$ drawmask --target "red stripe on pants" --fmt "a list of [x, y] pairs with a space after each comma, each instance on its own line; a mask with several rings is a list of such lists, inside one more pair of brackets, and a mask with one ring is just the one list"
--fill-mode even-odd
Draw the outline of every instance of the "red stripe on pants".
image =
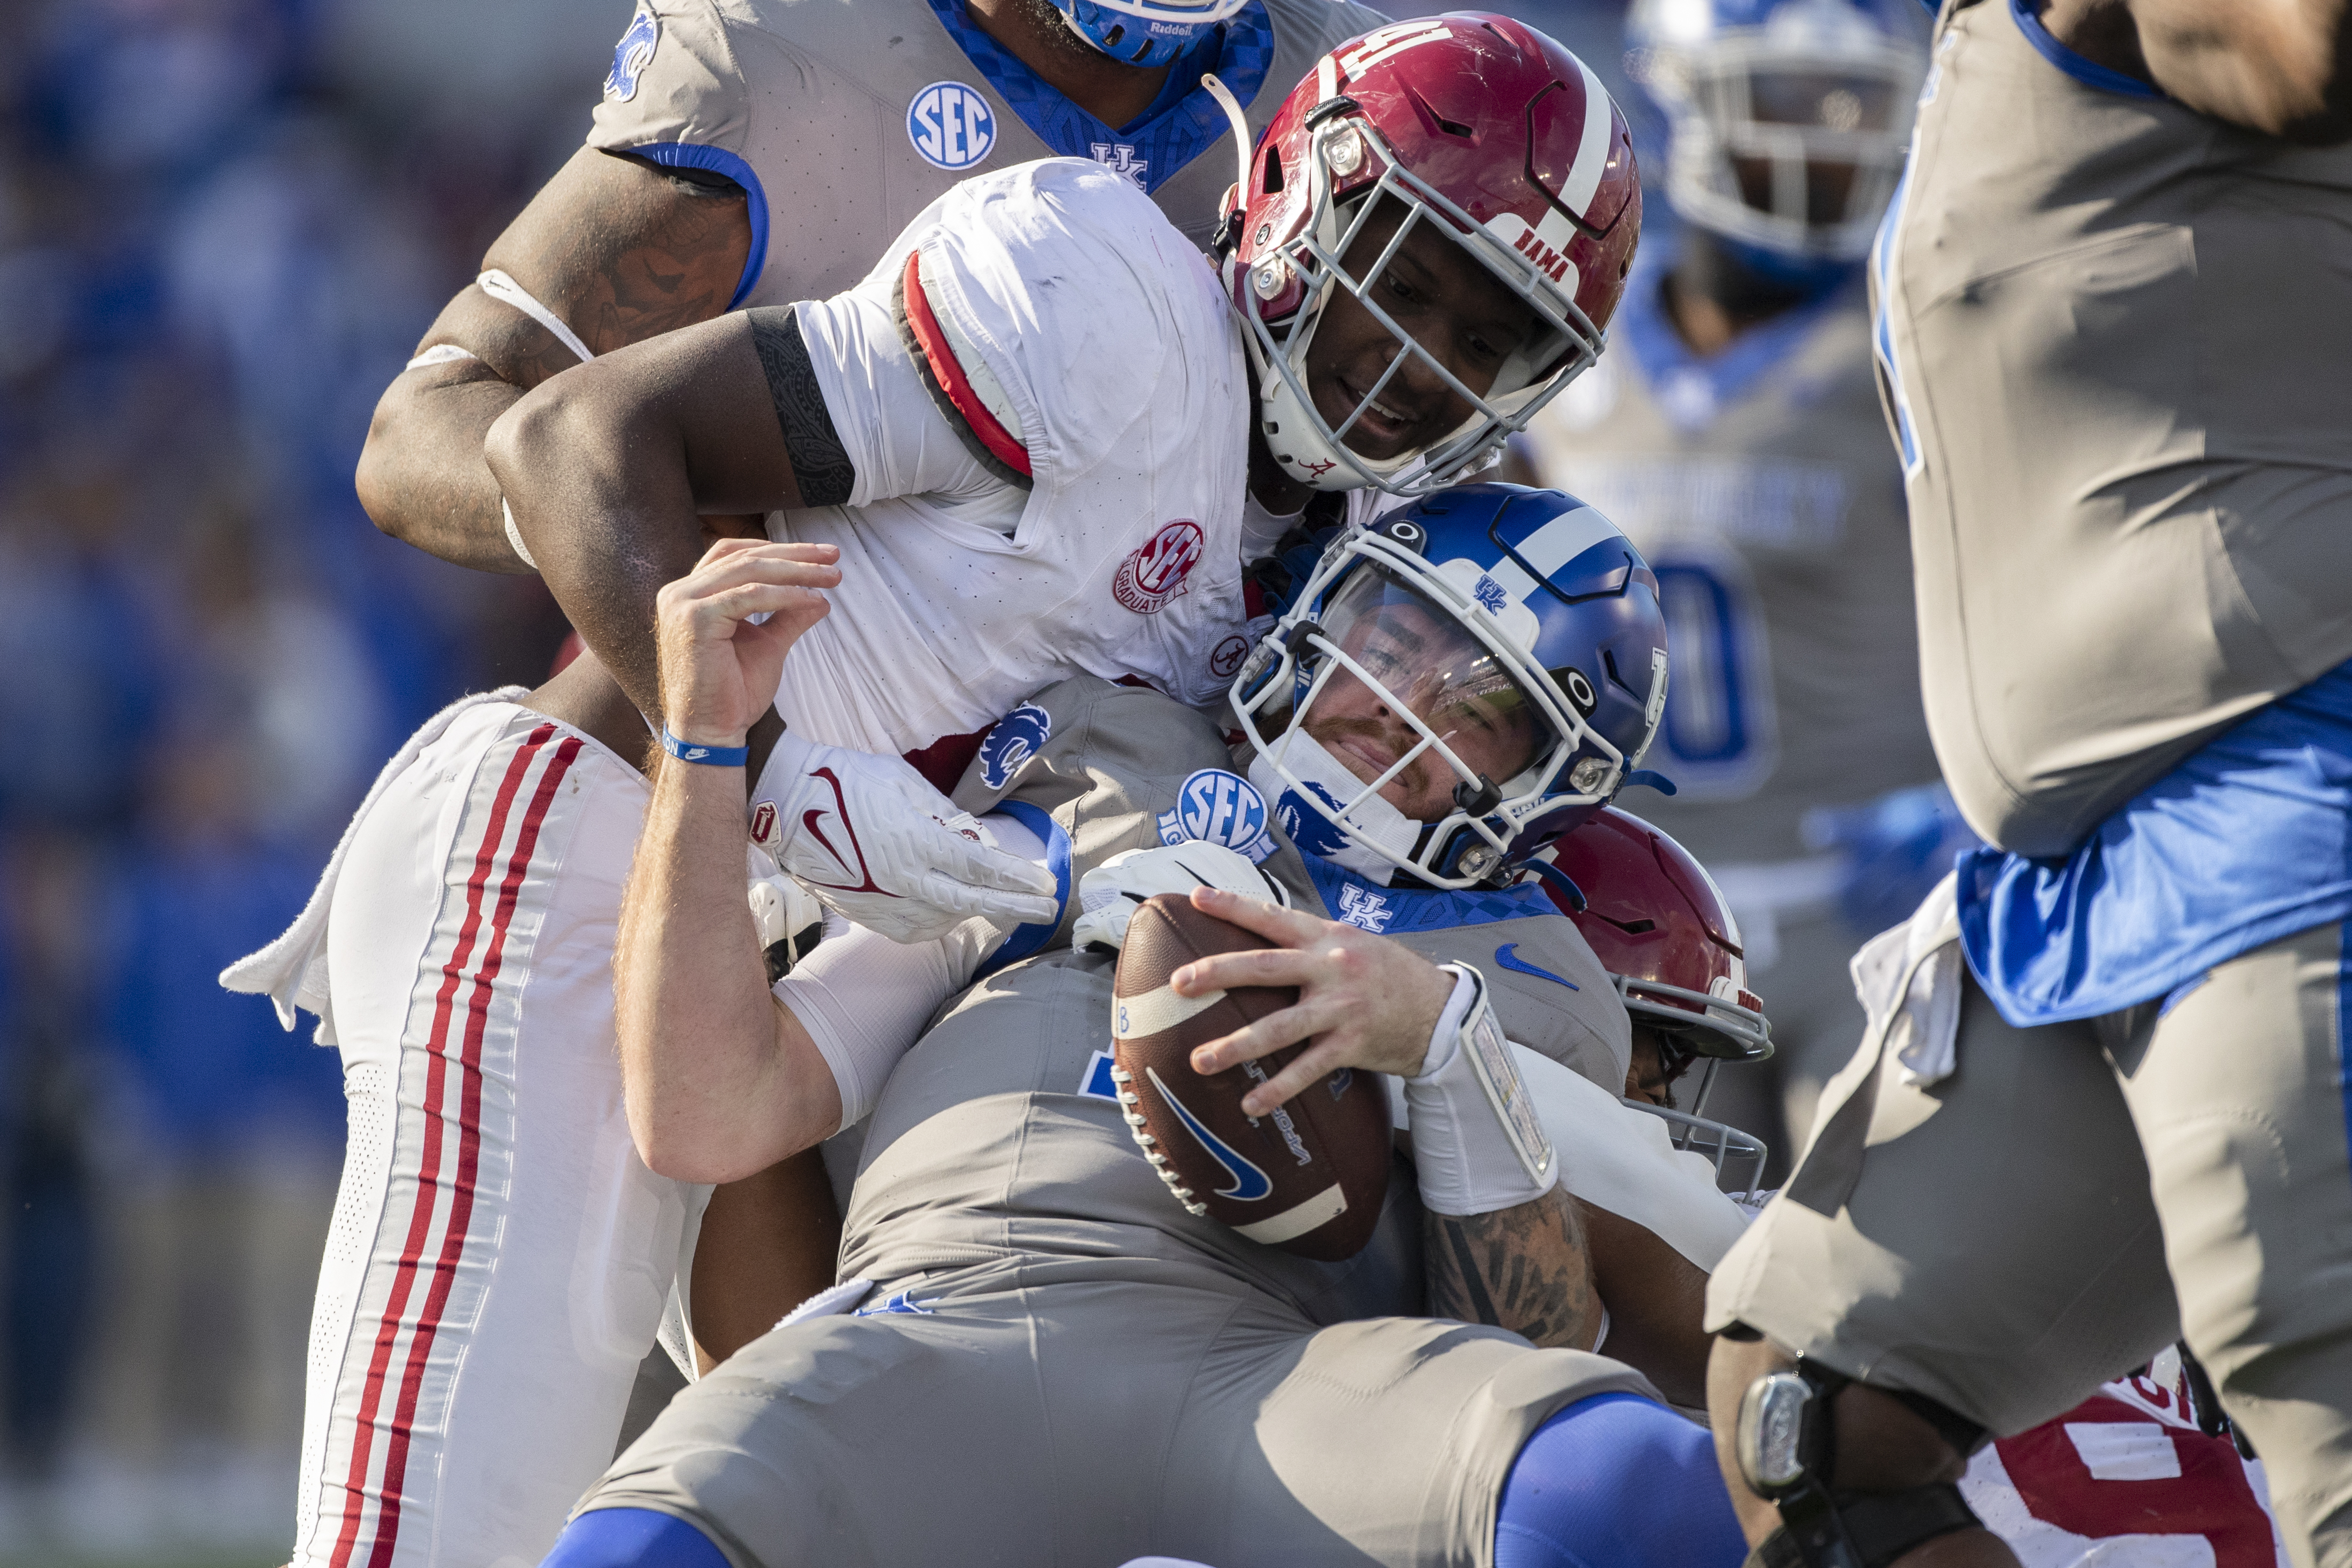
[[[331, 1561], [332, 1568], [348, 1568], [364, 1513], [374, 1429], [387, 1371], [438, 1201], [447, 1037], [453, 1005], [480, 929], [484, 896], [515, 796], [541, 749], [555, 732], [551, 723], [535, 728], [510, 760], [498, 789], [466, 890], [467, 911], [443, 973], [427, 1043], [429, 1066], [424, 1108], [425, 1141], [408, 1232], [379, 1326], [353, 1436], [342, 1525]], [[387, 1463], [384, 1506], [378, 1512], [378, 1552], [388, 1552], [397, 1530], [399, 1473]]]

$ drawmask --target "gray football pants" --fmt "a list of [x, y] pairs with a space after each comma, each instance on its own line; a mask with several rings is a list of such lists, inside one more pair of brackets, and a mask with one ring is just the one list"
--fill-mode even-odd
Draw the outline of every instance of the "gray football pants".
[[1744, 1321], [1784, 1347], [1873, 1383], [1923, 1394], [2006, 1436], [2054, 1417], [2184, 1334], [2265, 1466], [2280, 1527], [2302, 1568], [2352, 1568], [2352, 1157], [2344, 1027], [2352, 979], [2343, 926], [2328, 923], [2226, 962], [2162, 1010], [2153, 1003], [2091, 1021], [2020, 1030], [2004, 1022], [1971, 977], [1963, 1004], [1956, 1074], [1931, 1088], [1913, 1088], [1867, 1044], [1823, 1093], [1828, 1112], [1788, 1188], [1723, 1260], [1708, 1292], [1708, 1327]]

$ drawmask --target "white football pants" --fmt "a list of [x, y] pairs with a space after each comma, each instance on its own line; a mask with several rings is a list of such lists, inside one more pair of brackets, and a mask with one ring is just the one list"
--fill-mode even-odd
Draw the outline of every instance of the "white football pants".
[[635, 1371], [654, 1342], [703, 1190], [653, 1175], [637, 1158], [625, 1120], [613, 1022], [612, 964], [621, 893], [648, 795], [643, 777], [593, 739], [507, 701], [468, 708], [382, 787], [357, 826], [333, 891], [327, 941], [333, 1027], [345, 1067], [350, 1143], [311, 1324], [295, 1568], [528, 1568], [548, 1551], [573, 1502], [609, 1464]]

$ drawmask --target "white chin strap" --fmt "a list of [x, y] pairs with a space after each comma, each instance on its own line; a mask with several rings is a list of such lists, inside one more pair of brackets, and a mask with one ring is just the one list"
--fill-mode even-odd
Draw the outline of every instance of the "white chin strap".
[[[1347, 803], [1364, 791], [1364, 783], [1301, 729], [1295, 726], [1250, 761], [1249, 779], [1274, 805], [1277, 818], [1285, 815], [1284, 795], [1306, 795], [1298, 783], [1318, 784], [1329, 793], [1331, 803]], [[1385, 887], [1401, 862], [1410, 860], [1423, 826], [1376, 795], [1368, 796], [1345, 815], [1349, 840], [1321, 857]], [[1328, 817], [1316, 813], [1313, 805], [1301, 804], [1295, 839], [1312, 843], [1318, 829], [1337, 833]], [[1423, 753], [1437, 766], [1444, 764], [1431, 752]]]

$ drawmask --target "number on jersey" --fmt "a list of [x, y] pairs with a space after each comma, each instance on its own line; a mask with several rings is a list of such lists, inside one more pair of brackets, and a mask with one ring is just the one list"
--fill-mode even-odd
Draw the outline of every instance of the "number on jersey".
[[1704, 801], [1737, 800], [1760, 788], [1778, 763], [1777, 719], [1771, 682], [1768, 637], [1761, 601], [1743, 563], [1728, 550], [1697, 548], [1679, 540], [1653, 558], [1666, 628], [1670, 659], [1669, 697], [1659, 738], [1647, 764], [1667, 773], [1685, 798]]

